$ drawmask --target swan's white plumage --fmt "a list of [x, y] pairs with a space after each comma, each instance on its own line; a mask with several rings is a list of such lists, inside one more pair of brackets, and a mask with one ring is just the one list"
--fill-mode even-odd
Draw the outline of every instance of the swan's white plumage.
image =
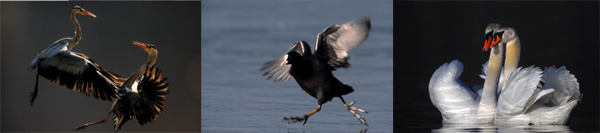
[[434, 73], [430, 80], [429, 87], [429, 92], [430, 98], [432, 102], [441, 112], [443, 117], [444, 123], [460, 123], [466, 121], [473, 121], [473, 117], [475, 117], [478, 104], [478, 95], [474, 94], [459, 78], [462, 72], [463, 68], [463, 64], [457, 60], [453, 60], [452, 62], [444, 64], [437, 69]]
[[[499, 92], [495, 118], [493, 123], [505, 125], [508, 124], [512, 125], [517, 124], [523, 125], [532, 124], [538, 125], [545, 124], [562, 124], [566, 123], [571, 111], [577, 104], [581, 97], [577, 80], [574, 75], [564, 68], [547, 67], [544, 71], [537, 67], [529, 67], [525, 68], [519, 68], [510, 74], [505, 90]], [[452, 62], [443, 64], [434, 73], [430, 80], [429, 86], [430, 98], [432, 102], [442, 114], [444, 123], [479, 123], [477, 117], [477, 104], [481, 96], [469, 89], [459, 78], [463, 70], [463, 64], [457, 60], [453, 60]], [[486, 69], [487, 63], [483, 65], [483, 73]], [[485, 80], [485, 72], [481, 75]], [[497, 84], [501, 87], [502, 83]], [[501, 76], [500, 81], [504, 78]]]
[[[480, 77], [481, 78], [485, 80], [486, 79], [486, 75], [487, 67], [489, 63], [489, 61], [488, 61], [482, 65], [481, 74], [479, 75]], [[499, 88], [503, 88], [504, 74], [500, 74], [499, 78], [498, 87]], [[502, 90], [501, 89], [497, 89], [497, 94], [499, 95]], [[501, 73], [504, 73], [504, 69], [502, 66], [501, 71]]]
[[534, 67], [530, 67], [526, 68], [519, 68], [511, 73], [507, 81], [507, 85], [505, 89], [500, 93], [497, 106], [496, 111], [495, 123], [510, 124], [529, 124], [530, 118], [525, 114], [528, 108], [532, 106], [535, 101], [539, 98], [538, 95], [543, 94], [548, 94], [548, 91], [542, 91], [539, 86], [542, 78], [542, 72], [540, 68]]
[[578, 100], [580, 99], [579, 83], [573, 74], [571, 74], [564, 66], [559, 68], [551, 67], [546, 67], [544, 74], [544, 78], [546, 82], [543, 88], [552, 88], [556, 90], [551, 96], [549, 105], [561, 105], [566, 104], [571, 101]]
[[539, 68], [535, 67], [529, 67], [527, 68], [518, 68], [517, 70], [513, 71], [508, 80], [506, 88], [512, 88], [510, 89], [506, 89], [499, 94], [498, 100], [496, 117], [510, 116], [523, 113], [528, 108], [533, 104], [534, 100], [529, 99], [535, 99], [535, 95], [541, 92], [538, 88], [542, 76], [542, 72]]
[[[481, 77], [487, 81], [498, 81], [497, 87], [495, 91], [497, 95], [489, 95], [483, 96], [481, 91], [487, 89], [477, 89], [480, 87], [474, 87], [475, 94], [464, 85], [458, 77], [461, 73], [463, 68], [460, 62], [455, 60], [450, 63], [446, 63], [438, 68], [430, 80], [429, 87], [430, 98], [432, 102], [441, 112], [445, 123], [481, 123], [474, 116], [481, 116], [482, 112], [478, 114], [477, 111], [484, 111], [495, 110], [493, 123], [502, 125], [505, 124], [533, 124], [537, 125], [546, 124], [562, 124], [566, 123], [571, 111], [576, 105], [581, 98], [581, 94], [579, 90], [579, 84], [575, 76], [563, 67], [558, 68], [552, 67], [548, 67], [543, 71], [539, 68], [535, 67], [519, 68], [517, 70], [520, 54], [520, 42], [515, 30], [509, 27], [503, 27], [498, 24], [491, 23], [486, 29], [487, 39], [484, 48], [486, 50], [491, 41], [496, 45], [496, 40], [491, 40], [493, 37], [500, 38], [501, 42], [497, 43], [501, 54], [504, 44], [507, 48], [503, 66], [501, 65], [502, 59], [492, 59], [483, 65]], [[481, 99], [488, 100], [497, 98], [497, 102], [495, 106], [487, 106], [477, 105]], [[498, 78], [485, 74], [497, 72], [503, 73]], [[492, 70], [487, 70], [489, 62], [493, 64]], [[493, 78], [486, 79], [486, 75]], [[470, 98], [474, 98], [474, 100], [467, 100]]]
[[[537, 125], [542, 124], [566, 124], [571, 111], [580, 99], [579, 84], [574, 75], [569, 73], [564, 67], [558, 68], [551, 67], [547, 68], [543, 72], [538, 68], [529, 67], [524, 69], [519, 69], [511, 73], [505, 89], [500, 95], [497, 108], [495, 123], [500, 124], [533, 124]], [[544, 86], [540, 86], [540, 81], [544, 82]], [[524, 104], [522, 101], [526, 101]]]

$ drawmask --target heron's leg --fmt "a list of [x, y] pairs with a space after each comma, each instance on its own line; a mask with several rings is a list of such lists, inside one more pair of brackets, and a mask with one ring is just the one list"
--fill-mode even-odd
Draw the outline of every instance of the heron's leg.
[[346, 104], [345, 100], [340, 96], [339, 98], [340, 98], [344, 105], [347, 110], [358, 119], [361, 123], [366, 125], [368, 126], [367, 122], [366, 121], [361, 115], [356, 112], [356, 111], [364, 113], [368, 113], [368, 112], [362, 109], [351, 106], [355, 104], [355, 101], [351, 102], [350, 104]]
[[117, 102], [119, 100], [117, 99], [116, 98], [108, 114], [100, 121], [95, 122], [91, 123], [87, 123], [75, 129], [76, 130], [81, 130], [87, 128], [89, 126], [97, 124], [103, 123], [107, 121], [110, 115], [114, 110]]
[[303, 126], [306, 123], [308, 118], [312, 115], [321, 110], [321, 105], [319, 104], [317, 108], [314, 110], [302, 116], [297, 116], [293, 117], [285, 116], [283, 119], [288, 121], [288, 123], [296, 123], [294, 122], [304, 121]]
[[34, 87], [34, 92], [30, 92], [30, 96], [28, 97], [30, 97], [29, 102], [30, 100], [30, 106], [33, 106], [34, 101], [37, 95], [38, 89], [38, 83], [39, 77], [39, 73], [37, 73], [36, 80], [35, 89]]

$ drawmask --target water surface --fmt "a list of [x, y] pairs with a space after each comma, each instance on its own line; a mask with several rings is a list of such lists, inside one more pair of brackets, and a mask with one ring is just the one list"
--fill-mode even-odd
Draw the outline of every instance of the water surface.
[[[213, 132], [360, 132], [366, 129], [369, 132], [392, 132], [393, 113], [392, 94], [392, 1], [357, 2], [331, 1], [203, 1], [202, 17], [202, 131]], [[265, 61], [269, 61], [285, 53], [295, 41], [306, 40], [313, 49], [317, 33], [331, 25], [344, 23], [363, 17], [369, 17], [373, 23], [369, 38], [360, 46], [349, 52], [351, 58], [349, 61], [352, 66], [348, 69], [339, 69], [333, 73], [340, 81], [353, 87], [356, 91], [343, 97], [348, 102], [356, 100], [355, 106], [370, 111], [364, 117], [370, 126], [363, 125], [345, 109], [338, 97], [323, 105], [321, 111], [310, 117], [305, 126], [300, 123], [289, 124], [282, 120], [283, 116], [296, 116], [305, 114], [317, 107], [317, 100], [304, 92], [293, 79], [283, 83], [275, 83], [262, 76], [263, 72], [259, 71]]]

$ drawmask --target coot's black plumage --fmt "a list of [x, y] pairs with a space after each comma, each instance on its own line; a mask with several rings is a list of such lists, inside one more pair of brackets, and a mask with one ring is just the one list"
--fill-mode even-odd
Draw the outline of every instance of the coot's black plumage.
[[302, 116], [290, 117], [283, 118], [291, 123], [302, 121], [306, 122], [309, 116], [321, 110], [321, 105], [331, 100], [335, 97], [339, 97], [348, 111], [358, 118], [361, 123], [367, 125], [366, 120], [359, 115], [356, 111], [367, 113], [366, 111], [352, 106], [355, 103], [346, 104], [342, 96], [350, 93], [354, 91], [352, 87], [342, 83], [338, 79], [333, 76], [332, 72], [338, 68], [347, 68], [351, 65], [347, 62], [348, 58], [347, 50], [348, 51], [363, 43], [368, 36], [371, 27], [369, 19], [365, 18], [340, 25], [334, 25], [327, 28], [317, 35], [316, 47], [314, 54], [311, 53], [310, 46], [304, 41], [295, 42], [290, 48], [287, 53], [271, 61], [265, 63], [261, 70], [270, 69], [263, 75], [269, 75], [268, 79], [274, 78], [274, 81], [286, 81], [293, 77], [304, 91], [318, 100], [318, 107], [314, 110]]

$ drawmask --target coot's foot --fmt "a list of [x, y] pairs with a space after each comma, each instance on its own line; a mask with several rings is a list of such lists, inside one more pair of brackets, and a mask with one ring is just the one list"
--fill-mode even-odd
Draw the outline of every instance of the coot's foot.
[[355, 101], [354, 101], [349, 104], [348, 104], [345, 106], [348, 111], [353, 115], [363, 124], [367, 126], [368, 126], [368, 125], [365, 119], [359, 114], [356, 112], [368, 113], [368, 112], [362, 109], [351, 106], [355, 104]]

